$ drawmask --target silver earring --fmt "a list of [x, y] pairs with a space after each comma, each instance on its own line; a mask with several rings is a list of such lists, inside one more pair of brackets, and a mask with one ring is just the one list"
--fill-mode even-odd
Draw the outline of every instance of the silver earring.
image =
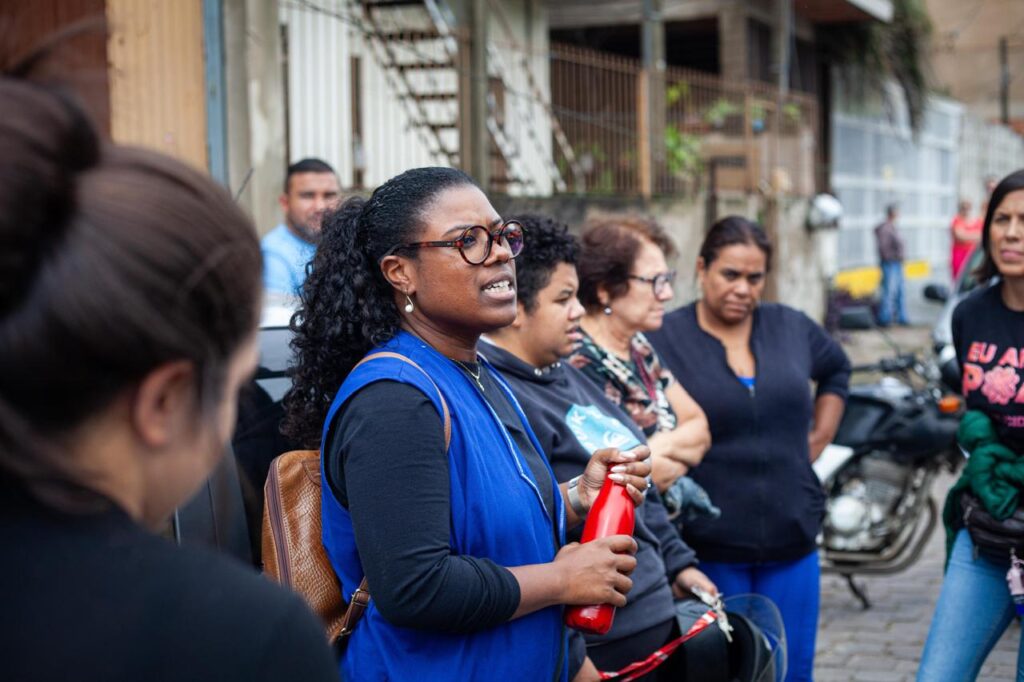
[[411, 314], [414, 310], [414, 305], [411, 299], [407, 293], [406, 296], [407, 303], [404, 307], [404, 312]]
[[609, 306], [605, 306], [603, 309], [603, 313], [606, 315], [610, 315], [612, 314], [612, 310]]

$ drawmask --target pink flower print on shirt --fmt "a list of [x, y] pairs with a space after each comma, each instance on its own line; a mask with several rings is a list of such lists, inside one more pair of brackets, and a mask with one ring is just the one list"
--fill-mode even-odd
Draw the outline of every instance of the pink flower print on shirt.
[[1012, 367], [1005, 366], [999, 366], [984, 373], [984, 384], [981, 390], [983, 394], [992, 404], [1006, 405], [1015, 397], [1020, 378]]

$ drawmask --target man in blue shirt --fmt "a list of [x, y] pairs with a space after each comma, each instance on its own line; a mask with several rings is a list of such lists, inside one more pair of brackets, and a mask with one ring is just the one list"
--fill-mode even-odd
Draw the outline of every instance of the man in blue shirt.
[[264, 264], [264, 287], [268, 292], [287, 295], [297, 295], [301, 289], [306, 273], [305, 266], [313, 256], [320, 233], [322, 219], [325, 211], [335, 206], [340, 197], [340, 185], [334, 169], [323, 160], [308, 158], [292, 164], [287, 170], [283, 194], [278, 198], [284, 214], [284, 222], [264, 236], [261, 242]]

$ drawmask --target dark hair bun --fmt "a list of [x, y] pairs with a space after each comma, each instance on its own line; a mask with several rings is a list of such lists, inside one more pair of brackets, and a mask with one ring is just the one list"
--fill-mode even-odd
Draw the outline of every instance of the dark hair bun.
[[7, 77], [0, 77], [0, 101], [5, 102], [5, 116], [0, 117], [0, 149], [4, 150], [4, 160], [0, 167], [0, 316], [6, 315], [20, 303], [26, 295], [42, 262], [69, 229], [68, 221], [75, 205], [75, 182], [77, 174], [97, 163], [100, 156], [100, 143], [96, 133], [86, 116], [67, 94], [55, 89]]

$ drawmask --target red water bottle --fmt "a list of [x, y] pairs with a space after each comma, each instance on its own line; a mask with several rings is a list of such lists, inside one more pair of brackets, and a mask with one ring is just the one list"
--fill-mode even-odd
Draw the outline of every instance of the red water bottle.
[[[632, 535], [634, 530], [635, 510], [633, 501], [624, 487], [606, 477], [603, 486], [589, 512], [582, 535], [581, 543], [586, 543], [596, 539], [617, 535]], [[568, 626], [585, 633], [603, 635], [611, 629], [616, 608], [608, 603], [589, 606], [572, 606], [567, 608], [565, 614], [565, 622]]]

